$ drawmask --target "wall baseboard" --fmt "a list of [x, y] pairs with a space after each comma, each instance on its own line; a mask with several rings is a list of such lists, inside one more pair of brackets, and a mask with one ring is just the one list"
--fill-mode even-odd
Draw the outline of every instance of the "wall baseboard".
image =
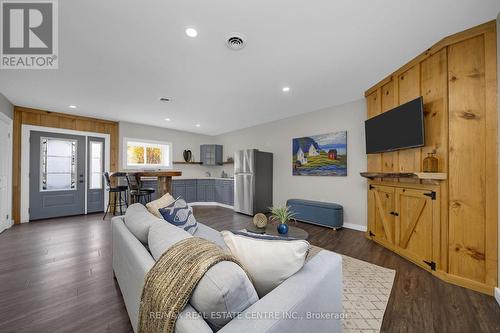
[[230, 209], [234, 209], [234, 207], [229, 205], [226, 205], [221, 203], [215, 202], [191, 202], [193, 203], [188, 203], [189, 206], [217, 206]]
[[13, 223], [14, 221], [10, 219], [8, 219], [7, 221], [7, 225], [6, 223], [5, 227], [0, 228], [0, 233], [12, 227], [14, 223]]
[[344, 222], [343, 227], [359, 231], [366, 232], [367, 230], [367, 226], [364, 226], [356, 224], [349, 223], [345, 223]]
[[500, 305], [500, 288], [496, 287], [498, 288], [495, 288], [495, 290], [494, 295], [496, 300], [499, 305]]

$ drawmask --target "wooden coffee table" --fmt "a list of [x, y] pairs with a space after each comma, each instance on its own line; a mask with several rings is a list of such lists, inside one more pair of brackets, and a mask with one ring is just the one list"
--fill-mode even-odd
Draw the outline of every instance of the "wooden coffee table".
[[249, 223], [246, 227], [246, 231], [253, 233], [267, 235], [285, 237], [292, 238], [296, 239], [307, 240], [308, 236], [308, 232], [300, 228], [289, 225], [289, 229], [287, 234], [279, 234], [277, 230], [277, 223], [272, 223], [268, 224], [265, 228], [257, 228], [253, 223]]

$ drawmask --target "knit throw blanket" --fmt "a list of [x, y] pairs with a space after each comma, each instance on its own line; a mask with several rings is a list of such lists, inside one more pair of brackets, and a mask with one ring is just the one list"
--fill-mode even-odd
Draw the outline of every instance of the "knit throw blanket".
[[175, 244], [163, 254], [147, 274], [141, 297], [138, 333], [169, 333], [174, 332], [175, 325], [177, 318], [189, 301], [192, 293], [198, 283], [207, 271], [214, 265], [222, 261], [232, 261], [241, 266], [237, 259], [228, 252], [223, 250], [212, 242], [196, 237], [190, 237]]

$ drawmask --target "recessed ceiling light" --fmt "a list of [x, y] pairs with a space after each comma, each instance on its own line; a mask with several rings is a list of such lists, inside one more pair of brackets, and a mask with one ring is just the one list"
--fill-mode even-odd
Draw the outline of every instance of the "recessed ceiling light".
[[168, 118], [165, 118], [165, 121], [170, 121], [172, 119]]
[[197, 127], [201, 127], [201, 125], [199, 124], [194, 125]]
[[78, 107], [74, 105], [69, 105], [69, 108], [74, 109], [76, 109]]
[[290, 87], [283, 87], [282, 90], [284, 92], [289, 92], [290, 91]]
[[197, 30], [193, 28], [187, 28], [185, 31], [186, 35], [192, 38], [196, 37], [198, 33], [197, 34]]

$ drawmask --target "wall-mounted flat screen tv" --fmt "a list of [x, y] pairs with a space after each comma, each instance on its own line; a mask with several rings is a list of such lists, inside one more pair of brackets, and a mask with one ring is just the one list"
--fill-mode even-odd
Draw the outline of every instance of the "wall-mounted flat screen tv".
[[424, 126], [423, 99], [420, 97], [413, 100], [365, 121], [366, 154], [385, 152], [424, 146]]

